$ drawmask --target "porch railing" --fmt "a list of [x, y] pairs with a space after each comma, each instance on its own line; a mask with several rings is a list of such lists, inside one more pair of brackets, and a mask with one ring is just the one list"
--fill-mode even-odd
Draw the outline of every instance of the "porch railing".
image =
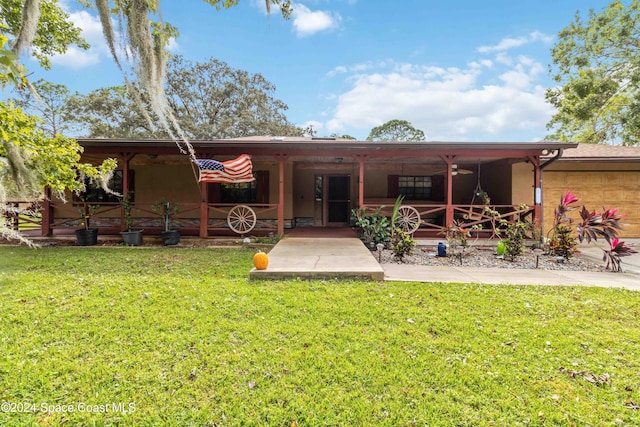
[[[122, 205], [117, 202], [103, 202], [97, 203], [52, 201], [49, 208], [53, 214], [49, 219], [48, 229], [60, 232], [71, 231], [82, 227], [84, 220], [84, 212], [91, 211], [90, 226], [103, 229], [110, 233], [116, 233], [124, 228], [124, 213]], [[11, 201], [4, 219], [12, 229], [23, 231], [30, 230], [39, 230], [43, 228], [42, 202]], [[131, 228], [141, 228], [150, 233], [157, 233], [164, 229], [164, 224], [159, 214], [153, 210], [153, 203], [131, 203]], [[173, 227], [178, 228], [192, 234], [197, 234], [200, 229], [200, 216], [202, 207], [200, 203], [179, 203], [179, 212], [173, 222]], [[230, 210], [239, 204], [225, 203], [208, 203], [207, 208], [207, 230], [214, 233], [221, 232], [234, 234], [229, 227], [227, 221], [227, 216]], [[247, 203], [254, 211], [256, 215], [256, 226], [251, 232], [269, 232], [277, 230], [277, 212], [278, 204], [257, 204]]]
[[[419, 230], [441, 231], [445, 229], [446, 204], [424, 204], [404, 203], [404, 205], [409, 205], [416, 209], [420, 215], [421, 223]], [[391, 216], [393, 209], [393, 205], [371, 204], [365, 204], [364, 207], [373, 211], [381, 207], [380, 213], [386, 216]]]
[[[246, 203], [245, 205], [253, 209], [256, 215], [256, 223], [253, 231], [263, 231], [272, 232], [277, 230], [277, 214], [278, 204], [266, 204]], [[230, 229], [227, 222], [227, 217], [231, 209], [240, 204], [236, 203], [210, 203], [207, 205], [208, 211], [208, 231], [212, 232], [229, 231]]]
[[[523, 220], [527, 219], [533, 221], [534, 208], [522, 205], [452, 205], [454, 215], [453, 219], [463, 224], [467, 227], [479, 226], [483, 231], [500, 234], [501, 222], [503, 219], [508, 223], [513, 223], [519, 220]], [[447, 205], [439, 204], [422, 204], [404, 203], [404, 205], [412, 206], [419, 212], [421, 220], [419, 231], [443, 232], [446, 228], [446, 213]], [[372, 211], [380, 207], [382, 215], [391, 216], [393, 206], [377, 204], [365, 204], [364, 207]]]

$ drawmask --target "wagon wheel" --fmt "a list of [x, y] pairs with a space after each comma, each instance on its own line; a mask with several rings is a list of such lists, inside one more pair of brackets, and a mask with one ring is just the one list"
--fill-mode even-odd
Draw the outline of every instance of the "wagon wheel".
[[250, 232], [255, 227], [257, 218], [255, 212], [251, 207], [244, 205], [239, 205], [232, 208], [227, 215], [227, 222], [231, 230], [239, 234], [244, 234]]
[[407, 234], [411, 234], [415, 232], [419, 227], [421, 223], [420, 213], [413, 207], [404, 205], [398, 209], [398, 215], [394, 224], [394, 226], [400, 229]]

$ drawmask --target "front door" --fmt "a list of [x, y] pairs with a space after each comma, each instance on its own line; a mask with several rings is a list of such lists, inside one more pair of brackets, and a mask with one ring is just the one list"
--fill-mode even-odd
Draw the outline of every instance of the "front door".
[[326, 217], [328, 226], [345, 226], [349, 224], [350, 214], [350, 175], [328, 175], [326, 183]]

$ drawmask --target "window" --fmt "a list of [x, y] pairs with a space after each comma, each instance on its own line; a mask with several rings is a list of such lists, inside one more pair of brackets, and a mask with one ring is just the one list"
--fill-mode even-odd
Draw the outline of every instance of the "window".
[[231, 183], [227, 184], [215, 183], [208, 183], [208, 199], [209, 203], [232, 203], [236, 204], [243, 203], [250, 203], [265, 204], [269, 203], [269, 171], [254, 171], [253, 175], [257, 179], [249, 183]]
[[398, 190], [399, 194], [404, 196], [406, 200], [432, 200], [432, 176], [398, 176]]
[[221, 184], [220, 191], [220, 201], [223, 203], [257, 203], [257, 186], [256, 181], [246, 183], [241, 183]]
[[[85, 181], [85, 186], [86, 190], [84, 194], [80, 195], [79, 197], [74, 195], [74, 200], [97, 204], [107, 202], [119, 203], [121, 201], [121, 197], [107, 192], [87, 178]], [[115, 192], [119, 194], [123, 194], [123, 170], [116, 170], [108, 184], [108, 187]], [[131, 191], [132, 203], [133, 201], [133, 171], [129, 171], [129, 191]]]

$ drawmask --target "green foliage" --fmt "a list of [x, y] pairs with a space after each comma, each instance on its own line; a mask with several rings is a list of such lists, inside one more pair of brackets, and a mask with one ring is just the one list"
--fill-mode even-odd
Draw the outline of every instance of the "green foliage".
[[86, 137], [95, 138], [159, 138], [165, 136], [162, 130], [151, 126], [131, 95], [124, 86], [116, 86], [94, 90], [86, 95], [76, 94], [69, 98], [67, 105], [69, 119], [77, 122], [81, 129], [80, 133]]
[[89, 164], [79, 163], [82, 147], [74, 140], [58, 135], [52, 138], [46, 137], [44, 133], [36, 128], [36, 119], [23, 113], [21, 109], [0, 102], [0, 157], [6, 157], [8, 162], [7, 168], [9, 173], [2, 176], [2, 168], [0, 168], [0, 184], [16, 196], [21, 195], [25, 197], [38, 197], [46, 186], [60, 193], [67, 189], [74, 191], [79, 191], [83, 189], [84, 183], [78, 176], [85, 176], [91, 179], [104, 182], [108, 181], [110, 174], [116, 167], [116, 160], [108, 159], [97, 168]]
[[[251, 74], [245, 71], [231, 68], [227, 63], [212, 58], [204, 62], [191, 62], [176, 54], [168, 62], [165, 91], [170, 110], [181, 128], [189, 138], [210, 139], [257, 135], [302, 136], [304, 130], [288, 122], [285, 113], [289, 106], [274, 97], [275, 86], [259, 74]], [[75, 95], [69, 102], [70, 117], [82, 124], [88, 137], [147, 137], [164, 138], [169, 137], [165, 129], [160, 126], [158, 118], [151, 112], [153, 126], [145, 117], [146, 111], [151, 109], [148, 97], [138, 88], [144, 112], [135, 100], [134, 95], [124, 87], [99, 88], [87, 95]]]
[[393, 237], [393, 248], [394, 256], [399, 259], [403, 259], [407, 255], [411, 254], [416, 244], [411, 235], [407, 233], [400, 229], [396, 228]]
[[[46, 70], [51, 68], [50, 56], [58, 54], [64, 54], [70, 46], [74, 45], [79, 48], [85, 50], [91, 47], [81, 35], [81, 29], [71, 22], [69, 14], [64, 11], [56, 0], [40, 0], [40, 16], [33, 41], [33, 48], [30, 52]], [[13, 41], [19, 35], [22, 24], [24, 0], [0, 0], [0, 17], [3, 24], [0, 29], [4, 35]]]
[[640, 59], [636, 53], [640, 40], [640, 1], [634, 0], [624, 4], [620, 1], [611, 2], [607, 8], [601, 11], [590, 10], [586, 22], [577, 13], [574, 21], [559, 33], [557, 42], [552, 51], [553, 77], [559, 87], [547, 90], [546, 98], [557, 110], [547, 127], [555, 132], [548, 139], [594, 143], [620, 143], [624, 145], [638, 145], [640, 141], [640, 101], [637, 90], [640, 79]]
[[85, 230], [88, 230], [91, 226], [91, 219], [96, 213], [100, 209], [100, 205], [89, 204], [85, 204], [78, 208], [78, 212], [81, 223]]
[[132, 207], [131, 201], [133, 193], [129, 190], [122, 199], [121, 204], [123, 208], [124, 216], [124, 224], [126, 229], [130, 231], [134, 223], [132, 215]]
[[342, 135], [335, 133], [333, 133], [329, 136], [332, 138], [341, 139], [356, 140], [358, 139], [348, 134], [344, 134]]
[[36, 126], [44, 132], [47, 136], [52, 137], [59, 134], [68, 136], [73, 133], [76, 116], [70, 112], [70, 104], [71, 96], [67, 87], [62, 84], [55, 84], [41, 79], [32, 84], [33, 89], [37, 92], [37, 99], [32, 91], [24, 90], [17, 91], [18, 98], [15, 100], [15, 104], [29, 114], [39, 117], [41, 119], [36, 122]]
[[[227, 63], [210, 57], [209, 61], [192, 63], [181, 56], [173, 56], [168, 64], [165, 89], [171, 109], [183, 129], [190, 137], [202, 139], [227, 138], [256, 135], [302, 136], [302, 129], [288, 122], [284, 113], [288, 108], [286, 104], [274, 98], [275, 86], [269, 82], [260, 74], [251, 74], [246, 71], [231, 68]], [[192, 114], [196, 110], [200, 114]]]
[[369, 213], [366, 208], [354, 209], [352, 211], [352, 219], [358, 230], [360, 238], [368, 245], [373, 242], [375, 244], [379, 243], [384, 244], [388, 243], [391, 239], [392, 227], [389, 218], [381, 214], [381, 209], [384, 207], [380, 206], [373, 213]]
[[465, 248], [469, 246], [468, 240], [471, 236], [471, 229], [465, 226], [465, 224], [454, 220], [451, 225], [447, 226], [443, 232], [444, 235], [450, 248], [460, 247]]
[[501, 256], [505, 255], [506, 253], [506, 247], [505, 242], [501, 240], [501, 241], [498, 242], [496, 246], [496, 255]]
[[[12, 85], [18, 88], [24, 89], [27, 85], [27, 81], [23, 67], [18, 62], [18, 57], [14, 52], [7, 48], [8, 38], [0, 33], [0, 84], [3, 88], [7, 85]], [[0, 29], [4, 28], [0, 22]]]
[[392, 209], [391, 219], [392, 229], [392, 233], [393, 235], [394, 231], [398, 229], [399, 215], [399, 210], [401, 206], [404, 199], [404, 195], [399, 195], [394, 203], [394, 205]]
[[553, 236], [548, 242], [549, 249], [552, 254], [563, 257], [567, 259], [571, 258], [577, 250], [577, 242], [573, 235], [573, 229], [569, 226], [565, 224], [559, 224], [554, 227]]
[[[581, 221], [576, 226], [576, 233], [579, 242], [585, 242], [597, 241], [599, 237], [605, 239], [610, 246], [603, 249], [603, 259], [606, 263], [606, 268], [621, 273], [620, 257], [628, 256], [637, 253], [633, 248], [634, 244], [628, 244], [618, 239], [618, 232], [622, 229], [621, 220], [625, 216], [616, 209], [603, 207], [602, 212], [590, 211], [583, 205], [580, 214]], [[554, 212], [554, 225], [550, 231], [551, 236], [548, 242], [550, 252], [568, 259], [576, 252], [577, 243], [573, 235], [574, 220], [568, 214], [576, 208], [572, 205], [578, 201], [578, 197], [568, 190], [561, 198], [558, 206]]]
[[[0, 329], [3, 336], [0, 383], [2, 401], [58, 404], [134, 402], [135, 412], [75, 413], [3, 412], [2, 426], [48, 425], [52, 426], [121, 425], [238, 425], [311, 426], [396, 426], [453, 424], [471, 426], [566, 425], [569, 419], [583, 425], [615, 424], [637, 425], [638, 411], [624, 406], [637, 390], [640, 326], [637, 321], [640, 293], [626, 290], [595, 288], [387, 282], [280, 281], [268, 282], [247, 281], [255, 250], [248, 248], [211, 249], [111, 248], [46, 247], [37, 251], [0, 245]], [[609, 374], [612, 383], [586, 381]]]
[[407, 120], [391, 120], [384, 124], [373, 128], [367, 138], [367, 141], [393, 142], [416, 141], [425, 141], [426, 137], [423, 131], [415, 128]]
[[171, 227], [175, 224], [175, 220], [179, 212], [180, 206], [175, 202], [169, 201], [163, 197], [155, 202], [152, 206], [152, 210], [157, 213], [162, 219], [166, 232], [170, 231]]
[[275, 234], [271, 233], [267, 236], [259, 236], [250, 238], [256, 243], [259, 244], [275, 244], [279, 242], [281, 240], [285, 238], [285, 234]]
[[511, 222], [501, 220], [502, 224], [504, 227], [505, 238], [503, 240], [506, 254], [513, 260], [518, 256], [523, 254], [526, 247], [525, 242], [534, 227], [531, 222], [518, 220]]

